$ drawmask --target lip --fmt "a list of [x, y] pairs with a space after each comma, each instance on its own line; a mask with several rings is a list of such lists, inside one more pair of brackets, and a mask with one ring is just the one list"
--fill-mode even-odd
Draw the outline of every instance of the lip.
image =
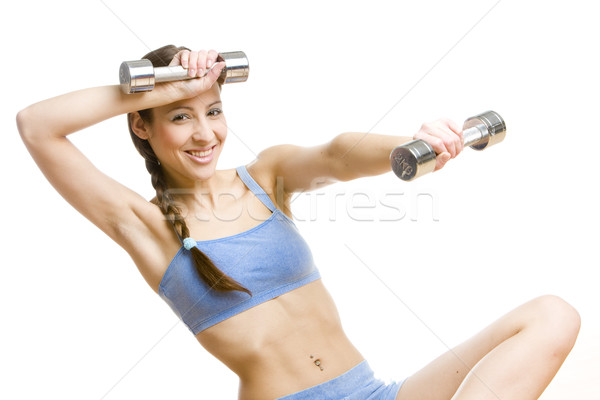
[[[210, 163], [213, 159], [215, 149], [216, 145], [213, 146], [199, 149], [195, 149], [185, 150], [184, 152], [189, 159], [196, 163], [201, 164], [206, 164]], [[210, 153], [204, 156], [200, 156], [191, 154], [191, 152], [198, 153], [203, 152], [207, 152], [210, 151]]]

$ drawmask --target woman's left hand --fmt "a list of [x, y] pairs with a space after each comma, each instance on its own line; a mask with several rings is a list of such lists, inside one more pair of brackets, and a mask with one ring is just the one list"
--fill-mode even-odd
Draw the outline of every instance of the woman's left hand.
[[161, 83], [162, 86], [170, 87], [176, 94], [176, 99], [194, 97], [210, 89], [217, 81], [222, 71], [226, 65], [223, 61], [218, 61], [219, 54], [214, 50], [202, 50], [198, 51], [182, 50], [175, 55], [168, 66], [181, 66], [186, 69], [189, 77], [198, 79], [185, 80]]
[[462, 129], [453, 121], [449, 119], [443, 118], [433, 122], [423, 123], [419, 131], [412, 138], [423, 140], [432, 146], [437, 155], [435, 171], [440, 169], [451, 159], [456, 157], [463, 149], [463, 144]]

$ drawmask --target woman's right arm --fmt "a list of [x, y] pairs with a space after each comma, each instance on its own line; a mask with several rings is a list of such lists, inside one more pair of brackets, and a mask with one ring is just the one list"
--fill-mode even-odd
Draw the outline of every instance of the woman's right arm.
[[[102, 173], [71, 143], [67, 136], [72, 133], [118, 115], [167, 104], [197, 95], [209, 89], [217, 79], [225, 63], [219, 63], [209, 74], [202, 78], [157, 85], [153, 91], [131, 95], [123, 94], [118, 85], [90, 88], [66, 94], [39, 102], [20, 111], [17, 116], [18, 130], [28, 150], [46, 177], [55, 188], [71, 205], [129, 252], [134, 251], [136, 241], [153, 234], [147, 221], [155, 221], [159, 210], [136, 193]], [[192, 69], [192, 59], [187, 51], [177, 56], [173, 65], [180, 65]], [[194, 60], [197, 64], [197, 70], [206, 69], [207, 58], [198, 57], [198, 52], [193, 52]]]
[[18, 130], [27, 148], [42, 172], [59, 193], [77, 210], [121, 245], [127, 246], [127, 238], [122, 236], [124, 232], [137, 222], [136, 214], [143, 213], [148, 209], [149, 204], [140, 196], [99, 171], [68, 139], [67, 135], [117, 115], [167, 103], [171, 101], [163, 90], [128, 96], [121, 93], [119, 86], [106, 86], [86, 89], [66, 94], [31, 105], [18, 113], [17, 118]]

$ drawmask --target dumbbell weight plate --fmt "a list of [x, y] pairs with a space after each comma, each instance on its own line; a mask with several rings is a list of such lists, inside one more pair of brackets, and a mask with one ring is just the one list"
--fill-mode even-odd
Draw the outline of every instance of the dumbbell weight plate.
[[[119, 71], [119, 77], [121, 88], [124, 93], [134, 93], [148, 91], [154, 89], [155, 81], [154, 69], [150, 60], [144, 59], [122, 62]], [[132, 70], [134, 73], [132, 76]]]
[[[479, 114], [468, 119], [464, 122], [463, 131], [466, 131], [477, 126], [484, 134], [482, 140], [469, 146], [476, 150], [482, 150], [488, 147], [499, 143], [504, 140], [506, 133], [506, 124], [502, 117], [497, 113], [493, 111], [486, 111], [486, 112]], [[466, 141], [465, 139], [465, 145], [469, 145]]]
[[218, 80], [223, 84], [243, 82], [247, 81], [249, 74], [249, 62], [247, 57], [243, 51], [234, 51], [232, 52], [227, 52], [219, 53], [218, 61], [223, 61], [227, 64]]
[[434, 171], [436, 164], [436, 154], [432, 147], [425, 141], [419, 139], [406, 143], [405, 145], [396, 147], [390, 155], [391, 163], [393, 172], [402, 180], [409, 181], [417, 178], [421, 176]]

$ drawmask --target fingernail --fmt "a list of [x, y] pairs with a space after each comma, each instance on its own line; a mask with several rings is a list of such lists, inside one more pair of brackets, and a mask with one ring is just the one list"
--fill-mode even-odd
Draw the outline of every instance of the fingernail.
[[212, 60], [208, 60], [207, 64], [207, 68], [209, 69], [211, 68], [213, 64]]
[[204, 75], [204, 71], [203, 69], [199, 69], [198, 72], [198, 76], [202, 77]]
[[189, 75], [192, 77], [194, 77], [196, 74], [196, 70], [194, 69], [190, 69], [189, 71]]

